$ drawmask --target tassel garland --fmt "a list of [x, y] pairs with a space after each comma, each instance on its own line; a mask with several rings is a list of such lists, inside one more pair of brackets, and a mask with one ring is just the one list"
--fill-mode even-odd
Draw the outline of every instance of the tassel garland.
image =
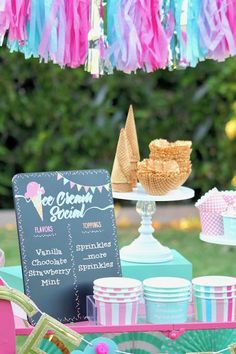
[[22, 52], [26, 58], [35, 57], [45, 62], [51, 61], [63, 67], [79, 68], [83, 64], [85, 69], [95, 77], [106, 74], [112, 74], [114, 69], [130, 74], [142, 70], [146, 72], [150, 72], [167, 67], [171, 70], [177, 68], [194, 67], [201, 61], [208, 59], [222, 61], [231, 56], [236, 56], [236, 0], [106, 0], [106, 4], [100, 0], [0, 0], [0, 45], [4, 44], [4, 38], [11, 52], [16, 51]]

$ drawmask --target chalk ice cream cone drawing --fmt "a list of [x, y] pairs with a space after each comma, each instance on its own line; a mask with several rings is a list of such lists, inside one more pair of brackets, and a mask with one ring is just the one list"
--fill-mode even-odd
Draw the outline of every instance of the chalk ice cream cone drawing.
[[42, 221], [43, 221], [43, 211], [42, 200], [42, 196], [45, 192], [44, 188], [40, 186], [41, 185], [36, 182], [29, 182], [27, 186], [27, 190], [24, 196], [26, 198], [31, 200]]

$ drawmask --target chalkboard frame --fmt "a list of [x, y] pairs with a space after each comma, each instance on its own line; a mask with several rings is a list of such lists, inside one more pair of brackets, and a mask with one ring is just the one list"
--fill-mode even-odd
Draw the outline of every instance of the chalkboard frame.
[[[105, 170], [101, 169], [99, 170], [56, 171], [46, 172], [24, 173], [15, 175], [12, 180], [13, 186], [14, 199], [17, 221], [18, 237], [22, 264], [24, 287], [24, 291], [34, 302], [35, 300], [31, 293], [30, 279], [27, 275], [28, 270], [27, 247], [25, 239], [25, 231], [23, 225], [23, 221], [26, 215], [22, 214], [20, 199], [16, 197], [20, 192], [18, 184], [22, 179], [28, 181], [37, 178], [52, 178], [61, 176], [62, 180], [72, 178], [78, 175], [82, 175], [86, 177], [86, 179], [92, 176], [96, 185], [96, 176], [103, 175], [105, 186], [109, 185], [108, 196], [108, 201], [113, 207], [110, 211], [110, 223], [113, 231], [111, 237], [113, 241], [113, 247], [115, 256], [114, 263], [114, 273], [107, 276], [122, 276], [121, 269], [117, 237], [117, 233], [112, 193], [109, 173]], [[79, 298], [79, 291], [78, 286], [79, 286], [74, 273], [73, 278], [74, 293], [76, 298], [76, 307], [74, 316], [53, 316], [63, 323], [78, 322], [76, 321], [86, 320], [86, 317], [84, 309], [85, 305], [85, 300], [83, 297], [83, 315], [81, 315], [81, 310], [80, 306], [81, 302]], [[69, 246], [72, 252], [73, 245], [72, 244], [73, 236], [69, 227], [68, 230], [68, 236], [70, 240]], [[39, 317], [37, 317], [30, 319], [31, 324], [35, 325], [37, 322]], [[75, 264], [71, 272], [75, 273]]]

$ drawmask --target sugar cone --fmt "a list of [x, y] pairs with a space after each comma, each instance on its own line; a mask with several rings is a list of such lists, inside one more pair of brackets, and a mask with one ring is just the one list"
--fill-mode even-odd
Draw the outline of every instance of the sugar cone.
[[140, 157], [138, 141], [136, 127], [135, 122], [133, 109], [132, 105], [130, 105], [126, 122], [125, 127], [125, 129], [128, 141], [131, 147], [132, 153], [132, 159], [136, 161], [136, 162], [140, 161]]
[[[111, 177], [112, 186], [114, 191], [131, 191], [132, 189], [131, 182], [132, 178], [131, 174], [131, 165], [130, 160], [129, 149], [125, 130], [121, 129], [119, 138], [117, 146], [116, 153], [114, 161], [113, 166]], [[122, 187], [123, 184], [123, 189]], [[119, 189], [121, 190], [116, 190]]]
[[41, 219], [43, 222], [43, 215], [42, 200], [41, 194], [37, 194], [37, 195], [31, 198], [31, 200]]

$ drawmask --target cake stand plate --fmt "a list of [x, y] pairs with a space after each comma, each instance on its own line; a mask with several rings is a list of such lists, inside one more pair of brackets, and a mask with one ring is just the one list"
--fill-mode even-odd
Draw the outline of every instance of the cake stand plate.
[[194, 197], [194, 190], [190, 188], [186, 187], [181, 187], [175, 190], [173, 190], [168, 193], [164, 195], [151, 195], [145, 192], [145, 191], [142, 186], [138, 183], [137, 188], [134, 188], [132, 192], [121, 193], [117, 192], [113, 192], [113, 198], [116, 199], [124, 200], [137, 201], [150, 201], [159, 202], [178, 201], [190, 199]]
[[154, 196], [146, 193], [140, 184], [132, 192], [124, 193], [113, 192], [113, 198], [124, 200], [137, 201], [136, 209], [141, 218], [141, 225], [138, 231], [140, 232], [139, 236], [129, 245], [124, 247], [120, 250], [120, 260], [137, 263], [157, 263], [171, 261], [173, 258], [172, 252], [169, 248], [162, 245], [157, 239], [153, 237], [154, 228], [152, 226], [152, 216], [155, 212], [156, 208], [156, 202], [177, 201], [189, 199], [194, 196], [194, 190], [186, 187], [181, 187], [178, 189], [174, 190], [163, 196]]
[[200, 233], [200, 239], [208, 243], [218, 244], [223, 245], [236, 246], [236, 238], [235, 240], [233, 239], [226, 238], [225, 235], [216, 235], [218, 236], [212, 235], [206, 235], [202, 233]]

